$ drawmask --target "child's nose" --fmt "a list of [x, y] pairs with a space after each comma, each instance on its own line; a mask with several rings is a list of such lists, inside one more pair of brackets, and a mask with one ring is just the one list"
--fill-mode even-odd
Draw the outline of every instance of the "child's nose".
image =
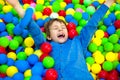
[[62, 27], [59, 27], [59, 31], [63, 30], [62, 29]]

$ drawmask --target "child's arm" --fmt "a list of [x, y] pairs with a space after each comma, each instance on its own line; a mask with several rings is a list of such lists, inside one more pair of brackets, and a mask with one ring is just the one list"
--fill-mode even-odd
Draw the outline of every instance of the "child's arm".
[[98, 23], [104, 16], [106, 13], [108, 9], [112, 4], [113, 2], [114, 4], [114, 0], [105, 0], [107, 1], [103, 4], [101, 6], [93, 15], [86, 25], [81, 31], [80, 35], [78, 36], [80, 40], [83, 47], [83, 50], [86, 51], [89, 43], [90, 42], [92, 37], [94, 33], [97, 29]]
[[[18, 12], [19, 15], [22, 18], [21, 22], [23, 22], [24, 23], [24, 21], [22, 21], [22, 20], [26, 20], [25, 22], [27, 22], [27, 24], [25, 23], [28, 26], [28, 30], [29, 32], [32, 36], [34, 40], [36, 49], [39, 49], [41, 44], [46, 41], [42, 33], [42, 31], [40, 30], [39, 26], [35, 22], [33, 19], [31, 20], [31, 18], [32, 16], [29, 17], [29, 16], [28, 16], [29, 14], [27, 15], [22, 7], [20, 4], [18, 0], [15, 0], [13, 1], [13, 0], [6, 0], [8, 3], [11, 4], [13, 7]], [[27, 20], [26, 20], [26, 17], [27, 17]], [[29, 22], [28, 22], [29, 21]]]

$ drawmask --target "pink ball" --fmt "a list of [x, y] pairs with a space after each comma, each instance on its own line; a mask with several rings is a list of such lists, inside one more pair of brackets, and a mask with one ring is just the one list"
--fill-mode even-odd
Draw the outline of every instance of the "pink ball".
[[82, 13], [83, 11], [81, 8], [77, 8], [76, 11]]

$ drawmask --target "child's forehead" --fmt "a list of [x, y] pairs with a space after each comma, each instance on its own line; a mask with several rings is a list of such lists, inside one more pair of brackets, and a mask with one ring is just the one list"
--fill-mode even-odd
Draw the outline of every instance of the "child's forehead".
[[53, 22], [51, 25], [61, 25], [59, 24], [64, 25], [65, 25], [65, 23], [61, 21], [56, 21], [58, 20], [54, 21]]

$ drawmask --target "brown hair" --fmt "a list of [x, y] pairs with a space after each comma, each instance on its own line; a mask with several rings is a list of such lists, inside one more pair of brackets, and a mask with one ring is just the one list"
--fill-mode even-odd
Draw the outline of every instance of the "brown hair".
[[53, 18], [55, 19], [52, 19], [45, 23], [44, 25], [45, 33], [48, 34], [46, 35], [50, 37], [50, 32], [49, 28], [55, 20], [56, 21], [57, 21], [66, 25], [65, 21], [61, 20], [63, 19]]

